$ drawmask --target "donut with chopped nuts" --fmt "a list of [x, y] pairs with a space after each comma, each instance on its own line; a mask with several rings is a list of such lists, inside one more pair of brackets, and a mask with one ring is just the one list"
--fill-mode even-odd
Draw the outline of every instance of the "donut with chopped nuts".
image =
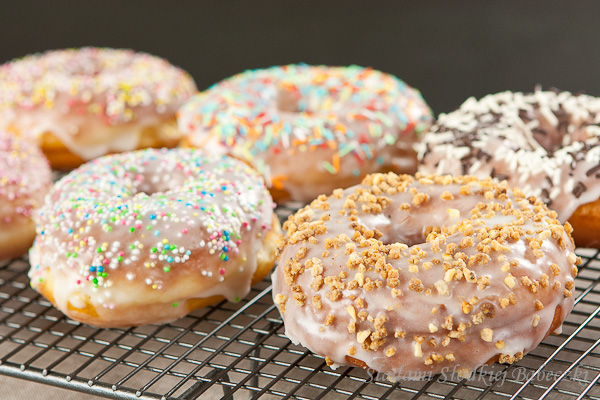
[[196, 309], [226, 298], [231, 301], [238, 301], [249, 293], [251, 284], [263, 279], [272, 269], [277, 254], [277, 242], [281, 236], [279, 222], [273, 211], [273, 202], [261, 176], [242, 162], [226, 156], [208, 155], [196, 149], [147, 149], [106, 156], [85, 164], [59, 180], [46, 197], [45, 203], [36, 215], [37, 236], [30, 252], [30, 270], [31, 286], [41, 293], [67, 316], [90, 325], [101, 327], [131, 326], [172, 321]]
[[394, 76], [373, 69], [356, 66], [336, 67], [299, 64], [280, 66], [248, 71], [234, 76], [191, 98], [178, 112], [178, 128], [187, 135], [184, 142], [188, 145], [235, 156], [248, 162], [264, 175], [276, 202], [291, 200], [306, 203], [323, 193], [330, 193], [333, 189], [357, 184], [367, 173], [391, 171], [413, 174], [417, 170], [417, 161], [413, 146], [422, 132], [432, 124], [432, 114], [419, 92]]
[[0, 259], [20, 256], [25, 253], [31, 245], [35, 236], [35, 225], [32, 219], [32, 214], [36, 208], [42, 205], [44, 196], [52, 185], [50, 166], [40, 150], [32, 143], [0, 130]]
[[565, 91], [543, 91], [538, 89], [534, 93], [506, 92], [486, 96], [478, 100], [470, 98], [455, 112], [440, 115], [438, 121], [424, 137], [419, 147], [420, 172], [442, 174], [467, 174], [480, 177], [491, 176], [495, 178], [508, 180], [509, 184], [520, 188], [528, 195], [533, 195], [558, 212], [558, 219], [563, 223], [568, 220], [574, 228], [573, 237], [578, 247], [600, 247], [600, 98], [584, 95], [575, 95]]
[[575, 255], [568, 222], [563, 226], [543, 203], [517, 189], [509, 189], [507, 184], [465, 176], [400, 176], [390, 173], [368, 175], [360, 185], [321, 196], [289, 218], [284, 224], [285, 236], [278, 265], [272, 277], [274, 300], [282, 315], [287, 337], [325, 357], [329, 365], [349, 364], [377, 371], [393, 379], [411, 378], [456, 370], [465, 376], [481, 365], [492, 362], [513, 363], [535, 347], [548, 335], [561, 329], [562, 323], [573, 306], [574, 279], [580, 259]]
[[11, 61], [0, 66], [0, 124], [9, 130], [28, 137], [42, 148], [54, 168], [65, 169], [76, 167], [84, 162], [109, 153], [126, 151], [149, 147], [172, 147], [178, 144], [181, 136], [176, 127], [175, 112], [197, 90], [194, 81], [187, 73], [161, 58], [131, 50], [87, 47], [78, 49], [53, 50]]

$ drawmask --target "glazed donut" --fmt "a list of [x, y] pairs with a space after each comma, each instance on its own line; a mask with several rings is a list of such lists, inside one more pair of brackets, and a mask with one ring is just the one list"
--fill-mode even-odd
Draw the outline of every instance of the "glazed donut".
[[546, 91], [537, 90], [530, 94], [506, 92], [486, 96], [479, 100], [470, 97], [456, 112], [440, 115], [436, 125], [425, 135], [419, 147], [420, 172], [442, 174], [467, 174], [482, 177], [489, 175], [499, 179], [507, 179], [510, 185], [521, 187], [526, 194], [536, 196], [557, 212], [559, 221], [569, 221], [574, 229], [573, 236], [578, 247], [600, 246], [600, 129], [600, 99], [586, 95], [574, 95], [568, 92]]
[[419, 93], [394, 76], [371, 69], [356, 66], [342, 67], [289, 65], [245, 72], [232, 77], [191, 98], [178, 113], [179, 130], [187, 135], [183, 142], [195, 147], [208, 148], [212, 151], [229, 154], [248, 162], [264, 175], [276, 201], [292, 200], [306, 203], [322, 193], [330, 193], [333, 189], [358, 183], [366, 173], [392, 170], [405, 173], [415, 173], [417, 166], [415, 152], [412, 147], [419, 133], [430, 125], [432, 118], [431, 112]]
[[35, 225], [31, 218], [33, 210], [41, 205], [45, 194], [52, 185], [51, 174], [49, 164], [38, 147], [11, 134], [0, 130], [0, 259], [15, 257], [24, 254], [33, 242], [35, 235]]
[[97, 48], [84, 48], [51, 51], [27, 56], [0, 66], [0, 123], [12, 131], [26, 135], [39, 144], [54, 168], [72, 168], [88, 160], [113, 152], [127, 151], [147, 147], [172, 147], [178, 144], [181, 136], [176, 129], [175, 112], [196, 90], [193, 80], [186, 72], [169, 64], [166, 60], [147, 54], [128, 50]]
[[550, 333], [557, 331], [573, 306], [574, 277], [580, 260], [575, 254], [568, 224], [563, 227], [555, 218], [556, 213], [532, 197], [527, 198], [519, 189], [507, 190], [507, 184], [461, 176], [400, 176], [389, 173], [368, 175], [359, 186], [335, 190], [332, 196], [321, 196], [284, 222], [285, 242], [273, 278], [273, 294], [284, 321], [286, 335], [292, 340], [325, 357], [328, 364], [349, 364], [377, 371], [393, 379], [412, 379], [450, 371], [467, 377], [477, 367], [489, 362], [513, 363], [532, 349]]
[[67, 316], [90, 325], [101, 327], [133, 326], [171, 321], [223, 298], [238, 301], [248, 294], [252, 282], [257, 282], [269, 273], [274, 263], [280, 234], [279, 223], [273, 212], [273, 202], [261, 176], [245, 164], [230, 157], [207, 155], [195, 149], [156, 150], [148, 149], [103, 157], [83, 165], [57, 182], [36, 217], [38, 235], [30, 252], [31, 269], [29, 273], [32, 287], [41, 293]]

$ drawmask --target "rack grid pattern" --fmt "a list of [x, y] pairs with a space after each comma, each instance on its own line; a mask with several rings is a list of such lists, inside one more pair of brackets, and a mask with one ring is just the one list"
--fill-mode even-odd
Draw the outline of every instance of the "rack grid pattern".
[[[364, 370], [347, 367], [331, 370], [322, 358], [291, 342], [285, 337], [282, 321], [272, 301], [270, 281], [266, 280], [255, 287], [247, 298], [236, 304], [225, 301], [194, 313], [171, 324], [120, 329], [95, 329], [66, 318], [47, 301], [30, 288], [27, 273], [29, 266], [26, 258], [0, 262], [0, 374], [114, 399], [179, 399], [183, 400], [223, 398], [232, 399], [268, 398], [295, 399], [363, 399], [372, 400], [384, 398], [445, 399], [538, 399], [548, 398], [600, 400], [600, 251], [580, 248], [577, 252], [583, 259], [576, 285], [574, 310], [566, 320], [561, 334], [549, 337], [517, 364], [511, 366], [497, 365], [483, 367], [466, 380], [449, 373], [427, 380], [390, 382]], [[285, 218], [292, 209], [278, 209], [280, 217]]]

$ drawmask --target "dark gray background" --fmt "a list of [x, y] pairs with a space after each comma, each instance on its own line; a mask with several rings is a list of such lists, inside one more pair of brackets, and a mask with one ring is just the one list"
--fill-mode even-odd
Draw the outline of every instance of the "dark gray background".
[[454, 109], [470, 96], [479, 96], [508, 89], [531, 91], [536, 84], [600, 96], [600, 81], [597, 76], [600, 59], [600, 1], [458, 1], [284, 1], [164, 1], [160, 0], [88, 1], [14, 0], [0, 3], [0, 63], [30, 53], [49, 49], [90, 45], [132, 48], [162, 56], [189, 71], [201, 90], [221, 79], [246, 69], [295, 62], [338, 65], [359, 64], [392, 73], [419, 89], [436, 113]]

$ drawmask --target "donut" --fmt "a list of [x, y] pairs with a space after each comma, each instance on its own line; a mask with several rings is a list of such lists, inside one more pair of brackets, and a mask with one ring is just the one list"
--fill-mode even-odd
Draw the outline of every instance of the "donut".
[[87, 47], [79, 49], [55, 50], [32, 55], [3, 64], [0, 68], [0, 125], [11, 131], [26, 135], [40, 146], [49, 159], [54, 168], [66, 169], [75, 167], [86, 161], [113, 152], [127, 151], [147, 147], [172, 147], [178, 144], [181, 136], [176, 127], [175, 112], [196, 90], [195, 83], [187, 73], [158, 57], [129, 50]]
[[43, 203], [43, 197], [52, 185], [50, 167], [41, 150], [29, 142], [16, 137], [10, 133], [0, 130], [0, 259], [16, 257], [26, 253], [35, 238], [35, 225], [32, 219], [32, 212]]
[[284, 322], [286, 335], [292, 340], [323, 356], [330, 365], [354, 365], [384, 374], [392, 380], [429, 377], [443, 372], [469, 376], [475, 368], [490, 362], [514, 363], [551, 333], [559, 331], [566, 315], [572, 310], [574, 281], [580, 259], [575, 254], [569, 224], [561, 225], [554, 212], [533, 197], [527, 197], [518, 189], [510, 189], [506, 183], [466, 176], [401, 176], [389, 173], [368, 175], [358, 186], [335, 190], [331, 196], [321, 196], [289, 218], [284, 224], [285, 238], [277, 268], [273, 274], [273, 295]]
[[442, 174], [467, 174], [482, 177], [489, 175], [498, 179], [507, 179], [510, 185], [521, 187], [526, 194], [539, 198], [558, 213], [558, 219], [562, 222], [569, 221], [574, 228], [573, 237], [578, 247], [600, 247], [600, 126], [600, 98], [584, 95], [575, 95], [565, 91], [543, 91], [538, 89], [534, 93], [506, 92], [486, 96], [478, 100], [470, 98], [454, 112], [440, 115], [436, 124], [424, 136], [419, 148], [420, 172]]
[[212, 151], [229, 154], [248, 162], [264, 175], [277, 202], [294, 201], [306, 203], [322, 193], [330, 193], [333, 189], [357, 184], [366, 173], [392, 170], [397, 172], [414, 173], [418, 167], [413, 146], [419, 133], [428, 127], [432, 120], [431, 111], [419, 93], [394, 76], [373, 69], [356, 66], [344, 67], [310, 66], [304, 64], [280, 66], [248, 71], [231, 77], [192, 97], [178, 112], [178, 128], [185, 134], [184, 143], [196, 147], [208, 148]]
[[148, 149], [106, 156], [86, 163], [57, 182], [36, 216], [37, 236], [30, 252], [31, 268], [29, 274], [31, 285], [70, 318], [97, 327], [135, 326], [144, 324], [169, 322], [224, 298], [236, 302], [248, 294], [252, 283], [259, 281], [270, 272], [275, 260], [280, 232], [279, 223], [273, 212], [273, 202], [261, 176], [244, 163], [226, 156], [208, 155], [196, 149]]

